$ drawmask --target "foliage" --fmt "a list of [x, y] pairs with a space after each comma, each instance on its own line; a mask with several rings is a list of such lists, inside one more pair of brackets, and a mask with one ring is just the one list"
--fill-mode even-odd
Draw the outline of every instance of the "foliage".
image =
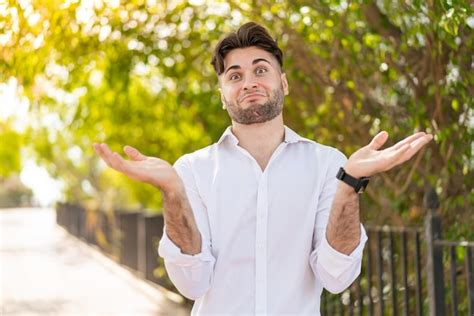
[[4, 81], [13, 76], [20, 82], [30, 102], [31, 126], [24, 137], [40, 163], [46, 166], [53, 175], [67, 183], [67, 198], [72, 201], [109, 198], [110, 202], [120, 205], [137, 203], [144, 207], [159, 207], [161, 202], [154, 188], [132, 182], [104, 168], [93, 154], [91, 144], [97, 141], [106, 141], [117, 151], [124, 144], [134, 145], [149, 155], [155, 155], [172, 162], [181, 155], [207, 145], [216, 140], [230, 121], [221, 107], [216, 78], [209, 64], [213, 47], [221, 36], [249, 20], [261, 22], [275, 34], [285, 53], [285, 67], [290, 83], [290, 95], [285, 101], [285, 120], [288, 125], [303, 135], [340, 149], [348, 155], [382, 129], [389, 131], [392, 142], [420, 129], [435, 133], [435, 141], [407, 165], [373, 179], [363, 203], [363, 217], [372, 222], [398, 224], [419, 222], [422, 217], [422, 196], [428, 184], [435, 187], [440, 196], [445, 227], [450, 229], [449, 237], [474, 239], [472, 207], [474, 199], [473, 184], [473, 79], [472, 62], [474, 17], [468, 1], [431, 2], [361, 1], [223, 1], [102, 1], [86, 2], [50, 0], [1, 4], [0, 43], [5, 47], [0, 52], [0, 80]]
[[0, 180], [0, 208], [24, 207], [32, 205], [32, 199], [33, 195], [31, 190], [23, 185], [17, 177], [13, 176], [6, 179]]
[[7, 178], [19, 172], [20, 170], [20, 153], [22, 141], [22, 136], [12, 128], [11, 124], [7, 121], [8, 122], [0, 122], [0, 139], [2, 144], [0, 147], [0, 180], [3, 178]]

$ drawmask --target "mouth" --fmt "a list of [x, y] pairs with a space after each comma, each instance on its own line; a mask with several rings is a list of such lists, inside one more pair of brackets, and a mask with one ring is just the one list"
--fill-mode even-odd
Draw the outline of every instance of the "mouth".
[[240, 101], [241, 102], [245, 100], [247, 100], [249, 101], [263, 97], [266, 97], [266, 95], [262, 93], [250, 93], [252, 94], [248, 94], [241, 98]]

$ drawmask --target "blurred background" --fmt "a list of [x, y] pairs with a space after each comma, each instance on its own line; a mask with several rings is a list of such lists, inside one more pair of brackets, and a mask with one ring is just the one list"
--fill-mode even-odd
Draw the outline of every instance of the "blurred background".
[[221, 109], [216, 76], [210, 64], [213, 47], [222, 35], [251, 20], [266, 25], [284, 50], [284, 67], [289, 78], [291, 92], [285, 101], [284, 117], [287, 125], [306, 137], [339, 148], [347, 155], [368, 142], [379, 130], [388, 130], [392, 142], [420, 130], [435, 134], [435, 141], [407, 165], [375, 178], [364, 200], [364, 220], [380, 223], [406, 223], [419, 221], [422, 193], [426, 185], [434, 186], [442, 201], [443, 220], [453, 236], [473, 239], [473, 161], [474, 15], [468, 1], [440, 1], [432, 4], [418, 1], [289, 1], [71, 1], [0, 1], [0, 139], [0, 203], [5, 206], [31, 203], [46, 205], [61, 201], [159, 209], [161, 204], [160, 194], [153, 188], [133, 182], [106, 168], [93, 153], [92, 142], [106, 142], [121, 153], [124, 144], [135, 146], [146, 154], [160, 157], [172, 163], [180, 156], [216, 141], [230, 121], [226, 112]]
[[434, 140], [406, 165], [373, 178], [361, 202], [363, 222], [375, 225], [419, 225], [424, 221], [423, 196], [429, 186], [434, 188], [440, 199], [439, 212], [445, 237], [458, 240], [474, 240], [473, 190], [474, 150], [474, 15], [471, 1], [351, 1], [337, 0], [315, 1], [210, 1], [202, 0], [180, 1], [95, 1], [22, 0], [0, 2], [0, 207], [51, 206], [58, 202], [80, 205], [87, 210], [112, 209], [143, 209], [159, 215], [162, 203], [160, 193], [150, 186], [139, 184], [107, 168], [92, 151], [93, 142], [105, 142], [120, 153], [124, 144], [133, 145], [147, 155], [156, 156], [173, 163], [180, 156], [215, 142], [230, 123], [227, 112], [222, 110], [216, 76], [210, 64], [213, 47], [222, 36], [249, 21], [255, 21], [267, 27], [284, 51], [284, 66], [290, 85], [290, 95], [285, 99], [284, 116], [287, 125], [305, 137], [336, 147], [348, 155], [368, 142], [379, 131], [388, 130], [391, 144], [418, 130], [434, 134]]

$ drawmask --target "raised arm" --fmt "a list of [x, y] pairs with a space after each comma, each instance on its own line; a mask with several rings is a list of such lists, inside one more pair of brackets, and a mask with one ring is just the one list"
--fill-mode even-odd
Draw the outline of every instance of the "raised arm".
[[174, 168], [166, 161], [158, 158], [145, 156], [136, 149], [130, 146], [125, 146], [124, 151], [130, 160], [125, 160], [117, 152], [112, 152], [106, 144], [94, 144], [94, 149], [107, 164], [110, 167], [122, 173], [131, 178], [141, 182], [148, 183], [160, 189], [163, 193], [164, 205], [164, 217], [166, 232], [171, 241], [181, 249], [182, 253], [192, 255], [201, 252], [201, 237], [194, 217], [193, 212], [185, 192], [184, 184]]
[[[383, 150], [379, 150], [388, 139], [388, 133], [384, 131], [376, 135], [368, 145], [361, 148], [352, 154], [344, 167], [347, 173], [355, 178], [368, 177], [388, 170], [407, 161], [432, 139], [432, 135], [421, 132], [412, 135], [392, 146]], [[336, 250], [347, 255], [351, 253], [358, 245], [360, 241], [359, 196], [353, 188], [340, 181], [335, 195], [327, 227], [326, 237], [330, 245]]]
[[385, 131], [375, 136], [371, 143], [355, 152], [348, 160], [340, 153], [332, 156], [330, 165], [319, 201], [318, 214], [316, 220], [314, 243], [315, 248], [310, 257], [310, 263], [315, 273], [326, 289], [333, 293], [339, 293], [348, 287], [360, 275], [363, 248], [367, 239], [366, 233], [359, 220], [359, 196], [352, 187], [336, 179], [336, 174], [339, 167], [343, 166], [347, 173], [355, 178], [366, 177], [385, 171], [408, 160], [433, 137], [424, 133], [417, 133], [384, 150], [378, 150], [386, 142], [388, 135]]

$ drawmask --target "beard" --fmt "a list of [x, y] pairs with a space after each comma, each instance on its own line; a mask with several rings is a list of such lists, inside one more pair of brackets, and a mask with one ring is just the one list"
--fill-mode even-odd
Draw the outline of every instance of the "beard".
[[247, 108], [243, 108], [238, 101], [236, 103], [229, 102], [224, 99], [225, 104], [230, 117], [234, 121], [241, 124], [247, 125], [266, 122], [271, 120], [277, 116], [282, 112], [284, 96], [283, 87], [273, 90], [271, 94], [269, 99], [264, 103], [251, 103]]

